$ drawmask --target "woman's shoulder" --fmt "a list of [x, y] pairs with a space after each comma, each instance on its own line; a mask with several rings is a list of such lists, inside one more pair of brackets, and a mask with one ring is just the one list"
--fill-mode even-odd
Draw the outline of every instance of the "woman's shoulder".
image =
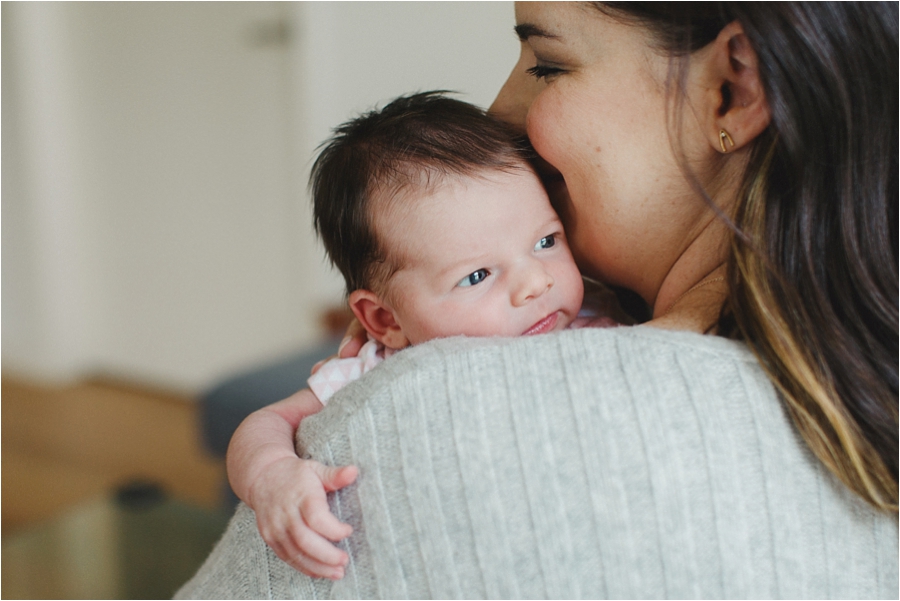
[[759, 369], [758, 360], [744, 343], [719, 337], [686, 332], [665, 330], [647, 326], [579, 329], [539, 336], [515, 338], [475, 338], [457, 337], [437, 340], [403, 351], [390, 364], [390, 377], [399, 377], [409, 370], [419, 371], [428, 370], [446, 371], [449, 366], [459, 364], [468, 365], [485, 364], [498, 368], [521, 364], [530, 364], [541, 369], [552, 369], [560, 361], [574, 368], [595, 369], [602, 365], [623, 369], [636, 365], [648, 368], [648, 377], [653, 377], [653, 366], [660, 367], [667, 363], [683, 365], [687, 369], [707, 371], [715, 365], [733, 365], [752, 371]]
[[[355, 464], [360, 470], [359, 486], [334, 495], [335, 513], [356, 518], [354, 566], [365, 578], [346, 577], [331, 594], [341, 598], [400, 597], [715, 597], [800, 598], [881, 595], [896, 588], [896, 521], [876, 515], [823, 468], [797, 433], [771, 382], [743, 344], [719, 338], [638, 327], [572, 331], [519, 339], [444, 339], [402, 351], [342, 390], [322, 412], [304, 421], [300, 438], [310, 455], [331, 464]], [[833, 571], [826, 560], [836, 549], [854, 553], [853, 567], [831, 590]], [[352, 589], [358, 583], [384, 585], [384, 590]], [[463, 574], [489, 574], [484, 582]], [[534, 574], [547, 576], [532, 583]]]
[[752, 353], [742, 343], [717, 337], [638, 326], [628, 327], [573, 330], [525, 338], [474, 338], [458, 337], [436, 340], [398, 352], [365, 376], [347, 385], [312, 424], [345, 422], [384, 403], [402, 409], [414, 407], [427, 397], [428, 402], [449, 405], [453, 411], [464, 412], [485, 404], [496, 406], [507, 400], [529, 398], [589, 405], [599, 402], [622, 404], [666, 402], [673, 395], [698, 399], [699, 404], [724, 397], [763, 396], [775, 400], [774, 390]]

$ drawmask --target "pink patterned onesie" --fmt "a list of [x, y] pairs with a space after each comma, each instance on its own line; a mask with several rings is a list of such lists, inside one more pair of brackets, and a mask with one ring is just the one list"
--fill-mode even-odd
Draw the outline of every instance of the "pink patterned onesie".
[[[397, 351], [386, 347], [370, 337], [355, 357], [341, 358], [332, 359], [324, 363], [308, 380], [309, 387], [323, 405], [341, 388], [350, 382], [357, 379]], [[566, 329], [577, 329], [589, 327], [614, 327], [622, 325], [609, 317], [597, 315], [596, 311], [583, 307], [578, 316]]]

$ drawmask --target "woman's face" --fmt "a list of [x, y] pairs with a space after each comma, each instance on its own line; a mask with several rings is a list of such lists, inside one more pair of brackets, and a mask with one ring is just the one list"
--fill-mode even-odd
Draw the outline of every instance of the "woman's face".
[[[491, 109], [502, 118], [525, 127], [535, 149], [551, 167], [542, 174], [565, 226], [575, 258], [584, 273], [612, 284], [624, 286], [640, 294], [651, 306], [667, 274], [712, 220], [712, 213], [683, 176], [670, 143], [665, 85], [669, 58], [651, 48], [643, 30], [614, 20], [581, 2], [518, 2], [516, 8], [517, 31], [523, 43], [520, 59]], [[683, 118], [678, 140], [690, 164], [702, 177], [704, 161], [714, 161], [694, 118]]]

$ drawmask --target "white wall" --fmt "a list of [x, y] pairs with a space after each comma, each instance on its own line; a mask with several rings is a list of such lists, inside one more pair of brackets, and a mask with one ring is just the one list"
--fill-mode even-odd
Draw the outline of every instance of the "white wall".
[[96, 290], [96, 270], [90, 269], [83, 244], [90, 237], [87, 213], [83, 201], [83, 147], [78, 144], [80, 119], [73, 101], [74, 74], [70, 67], [70, 44], [65, 14], [53, 5], [2, 5], [2, 309], [3, 365], [47, 377], [67, 377], [77, 373], [90, 350], [89, 326], [84, 316], [88, 307], [90, 290]]
[[[2, 311], [3, 370], [54, 381], [99, 372], [194, 392], [227, 374], [311, 343], [320, 335], [316, 321], [321, 308], [340, 299], [340, 279], [327, 268], [311, 231], [305, 184], [312, 153], [332, 127], [356, 113], [404, 92], [437, 88], [460, 90], [474, 103], [488, 105], [517, 55], [511, 3], [93, 3], [3, 4]], [[283, 25], [293, 33], [285, 42]]]
[[310, 125], [309, 136], [318, 143], [327, 136], [331, 128], [354, 114], [370, 109], [376, 104], [404, 93], [436, 89], [459, 91], [462, 99], [484, 107], [489, 106], [517, 58], [518, 44], [512, 30], [514, 19], [512, 2], [309, 2], [294, 4], [295, 21], [301, 29], [300, 42], [295, 48], [299, 74], [295, 81], [296, 93], [306, 100], [305, 117]]

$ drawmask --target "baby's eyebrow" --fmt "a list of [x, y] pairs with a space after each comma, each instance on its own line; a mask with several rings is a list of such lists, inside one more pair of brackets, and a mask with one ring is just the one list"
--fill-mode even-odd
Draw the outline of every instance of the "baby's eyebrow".
[[564, 231], [563, 225], [559, 217], [554, 213], [554, 216], [546, 221], [537, 231], [538, 234], [543, 231], [557, 228]]
[[[455, 272], [459, 272], [470, 268], [474, 270], [483, 267], [487, 262], [486, 257], [479, 255], [480, 256], [465, 257], [459, 260], [447, 264], [437, 272], [440, 277], [445, 276]], [[474, 265], [478, 265], [475, 267], [471, 267]]]
[[524, 23], [515, 25], [514, 30], [520, 41], [524, 42], [533, 37], [538, 37], [550, 39], [559, 39], [559, 36], [550, 33], [536, 25], [528, 23]]

